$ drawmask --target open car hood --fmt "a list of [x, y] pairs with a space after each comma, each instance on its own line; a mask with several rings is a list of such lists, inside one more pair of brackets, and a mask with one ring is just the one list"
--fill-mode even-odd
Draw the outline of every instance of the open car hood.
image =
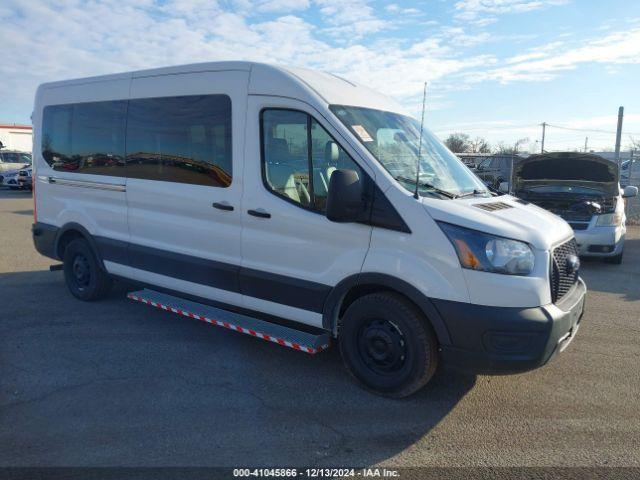
[[556, 152], [529, 156], [519, 161], [514, 167], [514, 191], [517, 195], [519, 191], [526, 190], [532, 187], [546, 185], [577, 186], [597, 189], [608, 195], [617, 196], [619, 192], [619, 174], [618, 167], [615, 163], [593, 154], [574, 152]]

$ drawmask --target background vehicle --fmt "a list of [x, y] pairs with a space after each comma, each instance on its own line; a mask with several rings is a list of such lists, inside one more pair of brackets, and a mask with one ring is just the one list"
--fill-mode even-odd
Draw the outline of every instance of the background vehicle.
[[32, 236], [39, 253], [62, 260], [70, 294], [84, 301], [100, 299], [109, 291], [113, 276], [155, 287], [130, 294], [130, 298], [242, 332], [310, 353], [323, 349], [332, 337], [339, 345], [346, 368], [365, 388], [390, 397], [404, 397], [425, 386], [441, 362], [469, 371], [487, 373], [521, 372], [542, 366], [576, 337], [587, 288], [580, 278], [572, 229], [559, 217], [506, 195], [497, 199], [473, 173], [434, 136], [389, 97], [327, 73], [246, 62], [225, 62], [167, 68], [40, 85], [33, 114], [35, 155], [34, 167], [36, 218]]
[[496, 189], [499, 189], [501, 183], [506, 182], [510, 183], [511, 179], [512, 165], [516, 164], [520, 156], [508, 154], [510, 155], [495, 154], [482, 160], [473, 170], [476, 175], [487, 185]]
[[623, 199], [637, 195], [637, 187], [629, 186], [621, 192], [617, 165], [597, 155], [573, 152], [559, 152], [531, 156], [519, 163], [514, 170], [514, 194], [554, 213], [567, 221], [575, 233], [580, 255], [603, 257], [614, 263], [621, 263], [623, 254], [626, 226], [626, 219]]
[[32, 168], [30, 167], [19, 170], [17, 178], [18, 178], [18, 183], [19, 187], [27, 189], [32, 190], [33, 185], [32, 184]]
[[13, 189], [21, 188], [18, 182], [18, 174], [19, 170], [27, 166], [31, 166], [32, 160], [31, 154], [24, 152], [5, 150], [0, 150], [0, 185], [9, 187]]
[[622, 162], [620, 169], [620, 186], [625, 187], [631, 185], [639, 186], [637, 183], [640, 183], [640, 158], [634, 158]]

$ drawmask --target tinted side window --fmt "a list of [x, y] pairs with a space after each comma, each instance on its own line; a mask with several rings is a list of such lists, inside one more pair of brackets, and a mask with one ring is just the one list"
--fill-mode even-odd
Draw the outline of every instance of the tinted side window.
[[108, 101], [44, 107], [42, 151], [45, 160], [54, 170], [113, 176], [125, 176], [124, 167], [125, 126], [127, 101]]
[[169, 97], [130, 100], [127, 127], [127, 175], [132, 178], [176, 182], [221, 187], [227, 187], [231, 184], [232, 174], [231, 113], [231, 99], [225, 95], [199, 95], [195, 96]]
[[320, 212], [325, 212], [330, 177], [336, 169], [351, 169], [356, 171], [360, 178], [364, 178], [362, 171], [349, 155], [344, 151], [324, 128], [309, 115], [299, 111], [273, 109], [263, 111], [261, 116], [263, 159], [263, 173], [266, 186], [274, 193], [307, 208]]

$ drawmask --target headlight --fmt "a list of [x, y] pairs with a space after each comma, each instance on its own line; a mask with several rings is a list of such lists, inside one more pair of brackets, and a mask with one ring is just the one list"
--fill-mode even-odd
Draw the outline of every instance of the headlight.
[[462, 267], [468, 269], [514, 275], [527, 275], [532, 272], [534, 265], [534, 254], [528, 243], [496, 236], [478, 231], [457, 226], [451, 224], [438, 222], [438, 224], [454, 246]]
[[614, 213], [599, 215], [597, 221], [596, 226], [617, 226], [621, 225], [622, 219], [622, 212], [617, 212], [619, 213]]

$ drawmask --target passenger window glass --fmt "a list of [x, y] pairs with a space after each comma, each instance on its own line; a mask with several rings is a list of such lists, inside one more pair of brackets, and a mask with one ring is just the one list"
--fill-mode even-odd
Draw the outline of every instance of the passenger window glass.
[[263, 156], [264, 176], [267, 185], [273, 192], [305, 207], [321, 212], [325, 212], [330, 176], [337, 169], [353, 169], [363, 178], [361, 169], [357, 165], [317, 121], [303, 112], [286, 110], [266, 110], [262, 112]]
[[54, 170], [114, 176], [125, 176], [124, 167], [124, 138], [127, 101], [109, 101], [44, 107], [42, 151], [44, 159]]
[[338, 169], [348, 169], [355, 170], [360, 178], [363, 178], [362, 171], [342, 147], [340, 147], [324, 128], [312, 118], [311, 123], [312, 151], [313, 185], [313, 204], [315, 209], [322, 212], [326, 211], [326, 203], [330, 178], [333, 172]]
[[232, 174], [231, 111], [231, 99], [225, 95], [199, 95], [192, 96], [139, 99], [130, 101], [127, 128], [127, 175], [132, 178], [175, 182], [220, 187], [227, 187], [231, 184]]
[[308, 139], [308, 116], [302, 112], [283, 110], [268, 110], [263, 112], [262, 119], [264, 175], [269, 188], [276, 193], [306, 207], [310, 206], [311, 200], [309, 177]]

